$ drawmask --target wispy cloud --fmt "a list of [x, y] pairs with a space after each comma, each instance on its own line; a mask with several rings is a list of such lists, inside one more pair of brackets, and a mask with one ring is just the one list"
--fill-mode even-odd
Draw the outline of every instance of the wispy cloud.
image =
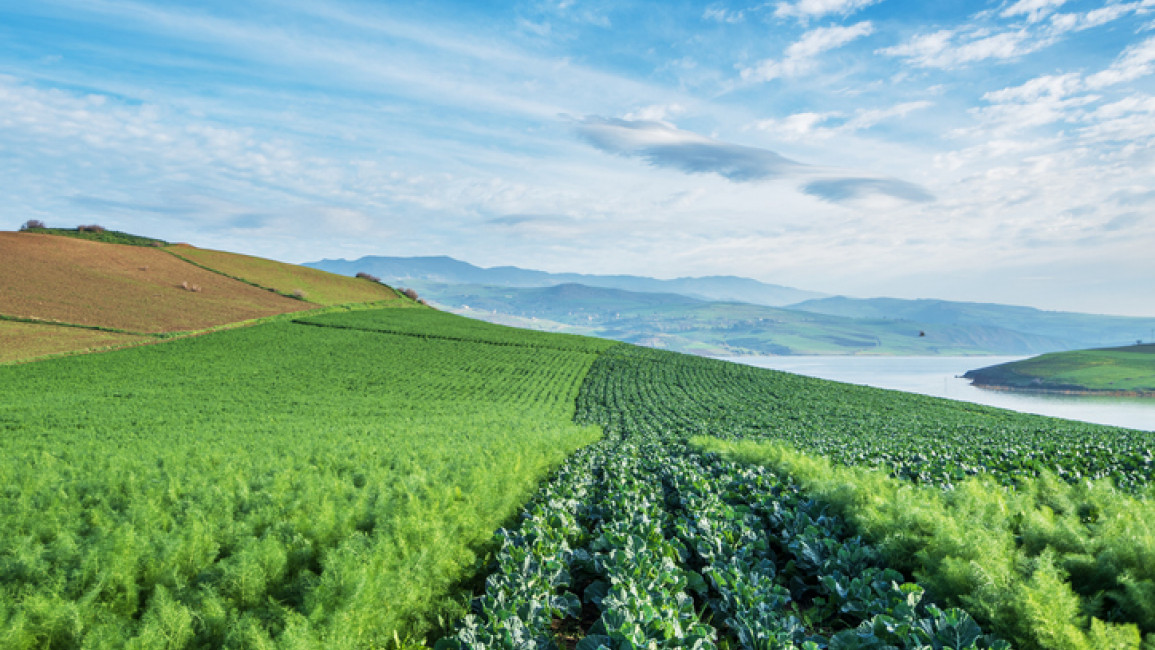
[[1006, 18], [1025, 17], [1025, 22], [992, 25], [980, 19], [962, 26], [917, 34], [904, 43], [879, 49], [879, 53], [900, 58], [915, 66], [926, 68], [950, 68], [988, 60], [1005, 61], [1019, 58], [1055, 44], [1065, 36], [1109, 23], [1131, 14], [1148, 11], [1149, 0], [1116, 3], [1085, 12], [1055, 13], [1064, 2], [1057, 0], [1020, 0], [999, 14]]
[[852, 114], [837, 112], [816, 113], [812, 112], [795, 113], [781, 119], [766, 119], [755, 122], [753, 127], [785, 140], [799, 140], [805, 138], [818, 138], [825, 139], [869, 129], [881, 123], [929, 108], [934, 104], [927, 100], [918, 100], [875, 109], [858, 109]]
[[1037, 22], [1055, 11], [1060, 7], [1068, 2], [1068, 0], [1019, 0], [1003, 10], [1000, 14], [1003, 18], [1025, 15], [1029, 22]]
[[832, 14], [849, 15], [869, 6], [876, 4], [882, 0], [798, 0], [794, 2], [778, 2], [775, 6], [775, 15], [779, 17], [794, 17], [804, 20], [817, 18]]
[[702, 15], [702, 19], [724, 23], [734, 24], [743, 22], [745, 19], [745, 13], [742, 9], [737, 11], [715, 6], [711, 6], [704, 10]]
[[802, 35], [800, 39], [786, 48], [784, 57], [780, 59], [766, 59], [753, 66], [741, 70], [741, 78], [750, 81], [768, 81], [783, 77], [794, 77], [809, 71], [815, 67], [818, 57], [825, 52], [841, 47], [857, 39], [873, 33], [873, 24], [869, 21], [863, 21], [849, 26], [832, 26], [813, 29]]
[[771, 150], [722, 142], [680, 129], [664, 122], [638, 121], [610, 118], [590, 117], [578, 122], [578, 133], [597, 148], [620, 156], [640, 158], [657, 167], [674, 169], [689, 174], [712, 173], [737, 183], [744, 183], [790, 179], [800, 180], [803, 192], [830, 202], [841, 203], [856, 200], [871, 195], [883, 195], [904, 201], [923, 202], [933, 200], [933, 196], [926, 190], [914, 184], [894, 179], [804, 164], [787, 158]]

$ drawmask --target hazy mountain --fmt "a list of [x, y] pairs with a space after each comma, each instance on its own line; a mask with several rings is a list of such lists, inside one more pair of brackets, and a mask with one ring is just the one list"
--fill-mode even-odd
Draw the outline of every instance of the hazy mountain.
[[579, 333], [685, 352], [718, 355], [764, 354], [840, 354], [969, 355], [988, 354], [1027, 355], [1063, 349], [1064, 343], [1047, 337], [1012, 331], [993, 325], [932, 325], [906, 321], [853, 319], [745, 303], [706, 301], [676, 294], [645, 293], [573, 284], [528, 288], [419, 282], [421, 295], [437, 307], [488, 321], [546, 330]]
[[592, 275], [572, 273], [551, 273], [510, 266], [483, 268], [445, 256], [433, 257], [390, 257], [368, 256], [355, 260], [324, 260], [304, 264], [307, 266], [345, 275], [367, 272], [387, 283], [418, 288], [424, 283], [463, 284], [515, 287], [544, 287], [570, 283], [638, 292], [673, 293], [704, 300], [745, 302], [771, 306], [780, 306], [823, 297], [825, 294], [765, 283], [746, 278], [727, 276], [715, 276], [666, 280], [630, 275]]
[[1038, 335], [1063, 342], [1063, 349], [1074, 349], [1132, 344], [1139, 340], [1155, 339], [1155, 318], [1143, 318], [1046, 311], [1028, 307], [983, 303], [957, 302], [938, 300], [907, 300], [887, 298], [857, 299], [840, 296], [807, 301], [789, 306], [789, 309], [860, 319], [901, 320], [931, 324], [961, 326], [983, 326], [995, 324], [1006, 329]]
[[348, 276], [365, 271], [392, 285], [411, 287], [440, 307], [487, 320], [534, 328], [582, 333], [658, 347], [705, 354], [981, 354], [1030, 355], [1056, 351], [1129, 344], [1148, 337], [1155, 340], [1155, 318], [1148, 319], [1045, 311], [1027, 307], [935, 300], [815, 298], [818, 294], [737, 277], [713, 277], [664, 280], [641, 277], [550, 273], [513, 267], [482, 268], [448, 257], [369, 257], [354, 260], [324, 260], [305, 265]]

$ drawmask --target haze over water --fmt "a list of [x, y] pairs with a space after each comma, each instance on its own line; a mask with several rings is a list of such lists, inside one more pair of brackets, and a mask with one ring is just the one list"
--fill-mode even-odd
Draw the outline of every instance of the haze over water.
[[1016, 360], [1023, 357], [884, 357], [840, 356], [786, 356], [782, 357], [726, 357], [728, 361], [830, 380], [897, 390], [981, 404], [1023, 412], [1150, 431], [1155, 431], [1155, 399], [1024, 393], [976, 388], [960, 376], [969, 370]]

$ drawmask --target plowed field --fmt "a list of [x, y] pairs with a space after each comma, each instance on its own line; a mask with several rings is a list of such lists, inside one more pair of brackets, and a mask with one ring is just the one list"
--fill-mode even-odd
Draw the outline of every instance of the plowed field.
[[190, 330], [311, 308], [311, 304], [282, 296], [189, 264], [160, 249], [99, 243], [69, 238], [27, 233], [0, 232], [0, 314], [143, 332], [169, 332]]

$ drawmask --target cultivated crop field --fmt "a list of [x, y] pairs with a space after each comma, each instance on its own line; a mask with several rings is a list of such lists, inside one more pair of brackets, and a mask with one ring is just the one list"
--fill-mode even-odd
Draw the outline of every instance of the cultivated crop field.
[[[472, 575], [476, 553], [485, 548], [494, 530], [528, 499], [539, 480], [576, 448], [597, 438], [597, 429], [573, 424], [574, 399], [601, 341], [565, 350], [407, 336], [279, 322], [129, 350], [0, 368], [0, 647], [9, 648], [379, 647], [426, 634], [441, 616], [457, 613], [455, 585]], [[426, 312], [422, 324], [455, 323], [459, 317]], [[391, 323], [419, 310], [382, 310]]]
[[1155, 494], [1151, 487], [1154, 434], [1070, 422], [814, 379], [592, 339], [511, 329], [415, 307], [314, 315], [108, 354], [0, 368], [0, 647], [391, 648], [430, 644], [442, 650], [496, 648], [524, 650], [953, 648], [1138, 648], [1155, 646]]

